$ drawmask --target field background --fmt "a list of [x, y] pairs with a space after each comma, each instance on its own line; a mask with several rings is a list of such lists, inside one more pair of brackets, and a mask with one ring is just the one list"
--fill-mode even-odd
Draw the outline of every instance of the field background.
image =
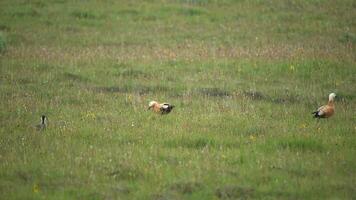
[[[268, 1], [254, 0], [180, 0], [120, 1], [108, 0], [98, 1], [32, 0], [0, 0], [0, 199], [356, 199], [356, 49], [356, 2], [352, 0], [299, 0], [295, 1], [273, 0]], [[318, 121], [312, 118], [311, 112], [326, 101], [330, 92], [336, 92], [336, 114], [331, 119]], [[170, 115], [162, 116], [146, 111], [149, 100], [167, 101], [177, 106]], [[49, 117], [49, 128], [39, 133], [34, 128], [43, 113]]]

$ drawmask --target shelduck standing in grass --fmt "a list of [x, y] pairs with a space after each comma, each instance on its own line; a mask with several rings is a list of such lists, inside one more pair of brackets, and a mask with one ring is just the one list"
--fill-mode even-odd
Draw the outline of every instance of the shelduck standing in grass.
[[155, 101], [151, 101], [150, 103], [149, 101], [149, 105], [148, 109], [152, 109], [154, 112], [162, 114], [166, 114], [170, 113], [175, 106], [168, 103], [161, 103], [161, 104]]
[[47, 126], [47, 117], [44, 115], [41, 116], [41, 120], [40, 124], [38, 124], [36, 125], [36, 129], [39, 131], [44, 130]]
[[312, 113], [313, 115], [314, 113], [314, 118], [327, 118], [331, 117], [334, 113], [335, 109], [334, 102], [334, 98], [335, 100], [336, 95], [335, 93], [331, 93], [329, 96], [329, 100], [327, 105], [321, 106], [321, 107], [317, 109], [318, 110]]

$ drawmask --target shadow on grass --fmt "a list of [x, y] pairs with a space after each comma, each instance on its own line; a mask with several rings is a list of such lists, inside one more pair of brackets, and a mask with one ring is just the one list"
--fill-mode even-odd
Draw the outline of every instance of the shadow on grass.
[[226, 148], [238, 148], [240, 147], [240, 143], [239, 142], [227, 141], [221, 141], [219, 142], [215, 140], [206, 138], [198, 138], [194, 139], [190, 138], [181, 138], [183, 139], [170, 140], [165, 142], [165, 146], [171, 148], [178, 148], [180, 147], [185, 148], [194, 149], [213, 148], [225, 147]]
[[29, 174], [31, 173], [27, 173], [23, 171], [17, 171], [16, 173], [17, 177], [21, 179], [22, 181], [27, 182], [31, 182], [33, 179], [31, 175]]
[[176, 140], [172, 140], [165, 142], [165, 144], [167, 147], [176, 148], [181, 147], [186, 148], [197, 149], [201, 149], [207, 147], [214, 147], [217, 145], [215, 141], [215, 140], [204, 138], [191, 139], [189, 138], [184, 138]]
[[199, 88], [196, 90], [198, 94], [204, 95], [204, 96], [221, 97], [226, 97], [231, 96], [231, 93], [230, 92], [223, 89], [218, 88], [214, 87], [216, 88]]
[[66, 80], [81, 82], [88, 82], [91, 80], [87, 78], [80, 75], [74, 74], [69, 72], [65, 72], [63, 75], [63, 78]]
[[6, 25], [0, 24], [0, 31], [9, 31], [10, 29], [10, 27]]
[[123, 146], [124, 145], [139, 144], [141, 144], [141, 140], [134, 138], [124, 138], [122, 139], [121, 139], [117, 141], [115, 141], [117, 145]]
[[349, 44], [356, 44], [356, 34], [350, 32], [346, 32], [344, 33], [339, 37], [339, 41], [342, 43]]
[[184, 194], [190, 194], [199, 190], [202, 189], [202, 184], [198, 182], [176, 182], [169, 186], [169, 188], [172, 192], [173, 191]]
[[95, 19], [99, 19], [104, 17], [100, 16], [99, 16], [94, 13], [93, 13], [89, 11], [80, 11], [76, 10], [78, 11], [73, 11], [71, 14], [72, 17], [79, 19], [91, 19], [89, 20]]
[[141, 179], [145, 176], [144, 175], [137, 167], [125, 164], [120, 164], [117, 168], [117, 169], [107, 174], [109, 176], [114, 178], [115, 180], [120, 181], [134, 180]]
[[296, 177], [312, 177], [317, 178], [321, 176], [321, 172], [318, 170], [314, 170], [302, 168], [284, 168], [272, 166], [271, 169], [287, 173], [289, 175]]
[[29, 78], [20, 78], [15, 81], [15, 82], [20, 85], [24, 85], [34, 83], [34, 81]]
[[[7, 42], [5, 38], [1, 32], [0, 31], [0, 54], [5, 53], [7, 45]], [[1, 28], [0, 30], [1, 31]]]
[[151, 75], [140, 70], [130, 69], [126, 69], [124, 70], [123, 70], [116, 74], [117, 76], [121, 76], [127, 78], [125, 77], [130, 78], [147, 78], [151, 77]]
[[262, 92], [256, 91], [243, 91], [242, 94], [249, 99], [259, 101], [265, 101], [277, 104], [291, 104], [299, 102], [299, 97], [290, 93], [289, 95], [287, 91], [286, 94], [282, 95], [279, 95], [275, 97], [272, 97], [268, 95], [263, 94]]
[[190, 195], [203, 189], [203, 184], [198, 182], [186, 181], [184, 182], [177, 182], [167, 186], [165, 190], [164, 191], [157, 194], [152, 195], [152, 199], [161, 200], [182, 199], [183, 196], [181, 195]]
[[252, 188], [239, 186], [235, 185], [225, 185], [227, 186], [218, 187], [220, 188], [216, 189], [215, 194], [218, 198], [223, 199], [247, 199], [252, 198], [254, 194], [254, 190]]
[[175, 93], [174, 89], [164, 86], [145, 86], [139, 85], [133, 86], [123, 85], [125, 86], [121, 86], [103, 87], [97, 87], [93, 90], [97, 92], [112, 93], [137, 93], [141, 95], [145, 95], [145, 94], [161, 92], [172, 94], [176, 94]]
[[191, 17], [192, 16], [197, 16], [201, 15], [206, 14], [207, 11], [202, 9], [196, 8], [180, 8], [178, 13], [182, 15]]
[[265, 100], [266, 98], [266, 96], [260, 92], [256, 91], [243, 91], [243, 95], [248, 98], [252, 100]]
[[156, 200], [180, 200], [181, 198], [177, 193], [169, 192], [161, 192], [163, 193], [158, 193], [151, 195], [151, 199]]
[[345, 103], [354, 101], [356, 98], [356, 94], [348, 93], [338, 93], [336, 98], [336, 102], [339, 101], [343, 102]]
[[134, 9], [123, 9], [118, 11], [115, 13], [115, 14], [123, 16], [135, 16], [140, 14], [139, 11], [138, 11]]
[[29, 10], [20, 11], [12, 13], [12, 16], [15, 17], [23, 18], [26, 17], [37, 17], [41, 16], [41, 15], [39, 11], [35, 9], [27, 9]]

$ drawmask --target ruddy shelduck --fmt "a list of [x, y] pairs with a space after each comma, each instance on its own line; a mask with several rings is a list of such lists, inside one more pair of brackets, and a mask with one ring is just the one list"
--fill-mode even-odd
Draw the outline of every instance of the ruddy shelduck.
[[151, 101], [150, 103], [149, 101], [149, 105], [148, 109], [152, 109], [154, 112], [162, 114], [166, 114], [170, 113], [175, 106], [168, 103], [159, 103], [155, 101]]
[[329, 100], [327, 105], [322, 106], [312, 113], [313, 115], [314, 113], [314, 118], [327, 118], [331, 117], [334, 113], [335, 111], [334, 100], [336, 96], [336, 94], [335, 93], [331, 93], [329, 96]]

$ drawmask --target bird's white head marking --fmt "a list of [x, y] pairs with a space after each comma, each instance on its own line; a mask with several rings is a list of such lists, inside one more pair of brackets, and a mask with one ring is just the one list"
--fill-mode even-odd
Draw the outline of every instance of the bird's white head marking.
[[156, 103], [157, 105], [157, 102], [155, 101], [150, 101], [149, 104], [149, 108], [153, 107]]
[[335, 93], [331, 93], [329, 96], [329, 101], [333, 101], [335, 99], [336, 95]]

